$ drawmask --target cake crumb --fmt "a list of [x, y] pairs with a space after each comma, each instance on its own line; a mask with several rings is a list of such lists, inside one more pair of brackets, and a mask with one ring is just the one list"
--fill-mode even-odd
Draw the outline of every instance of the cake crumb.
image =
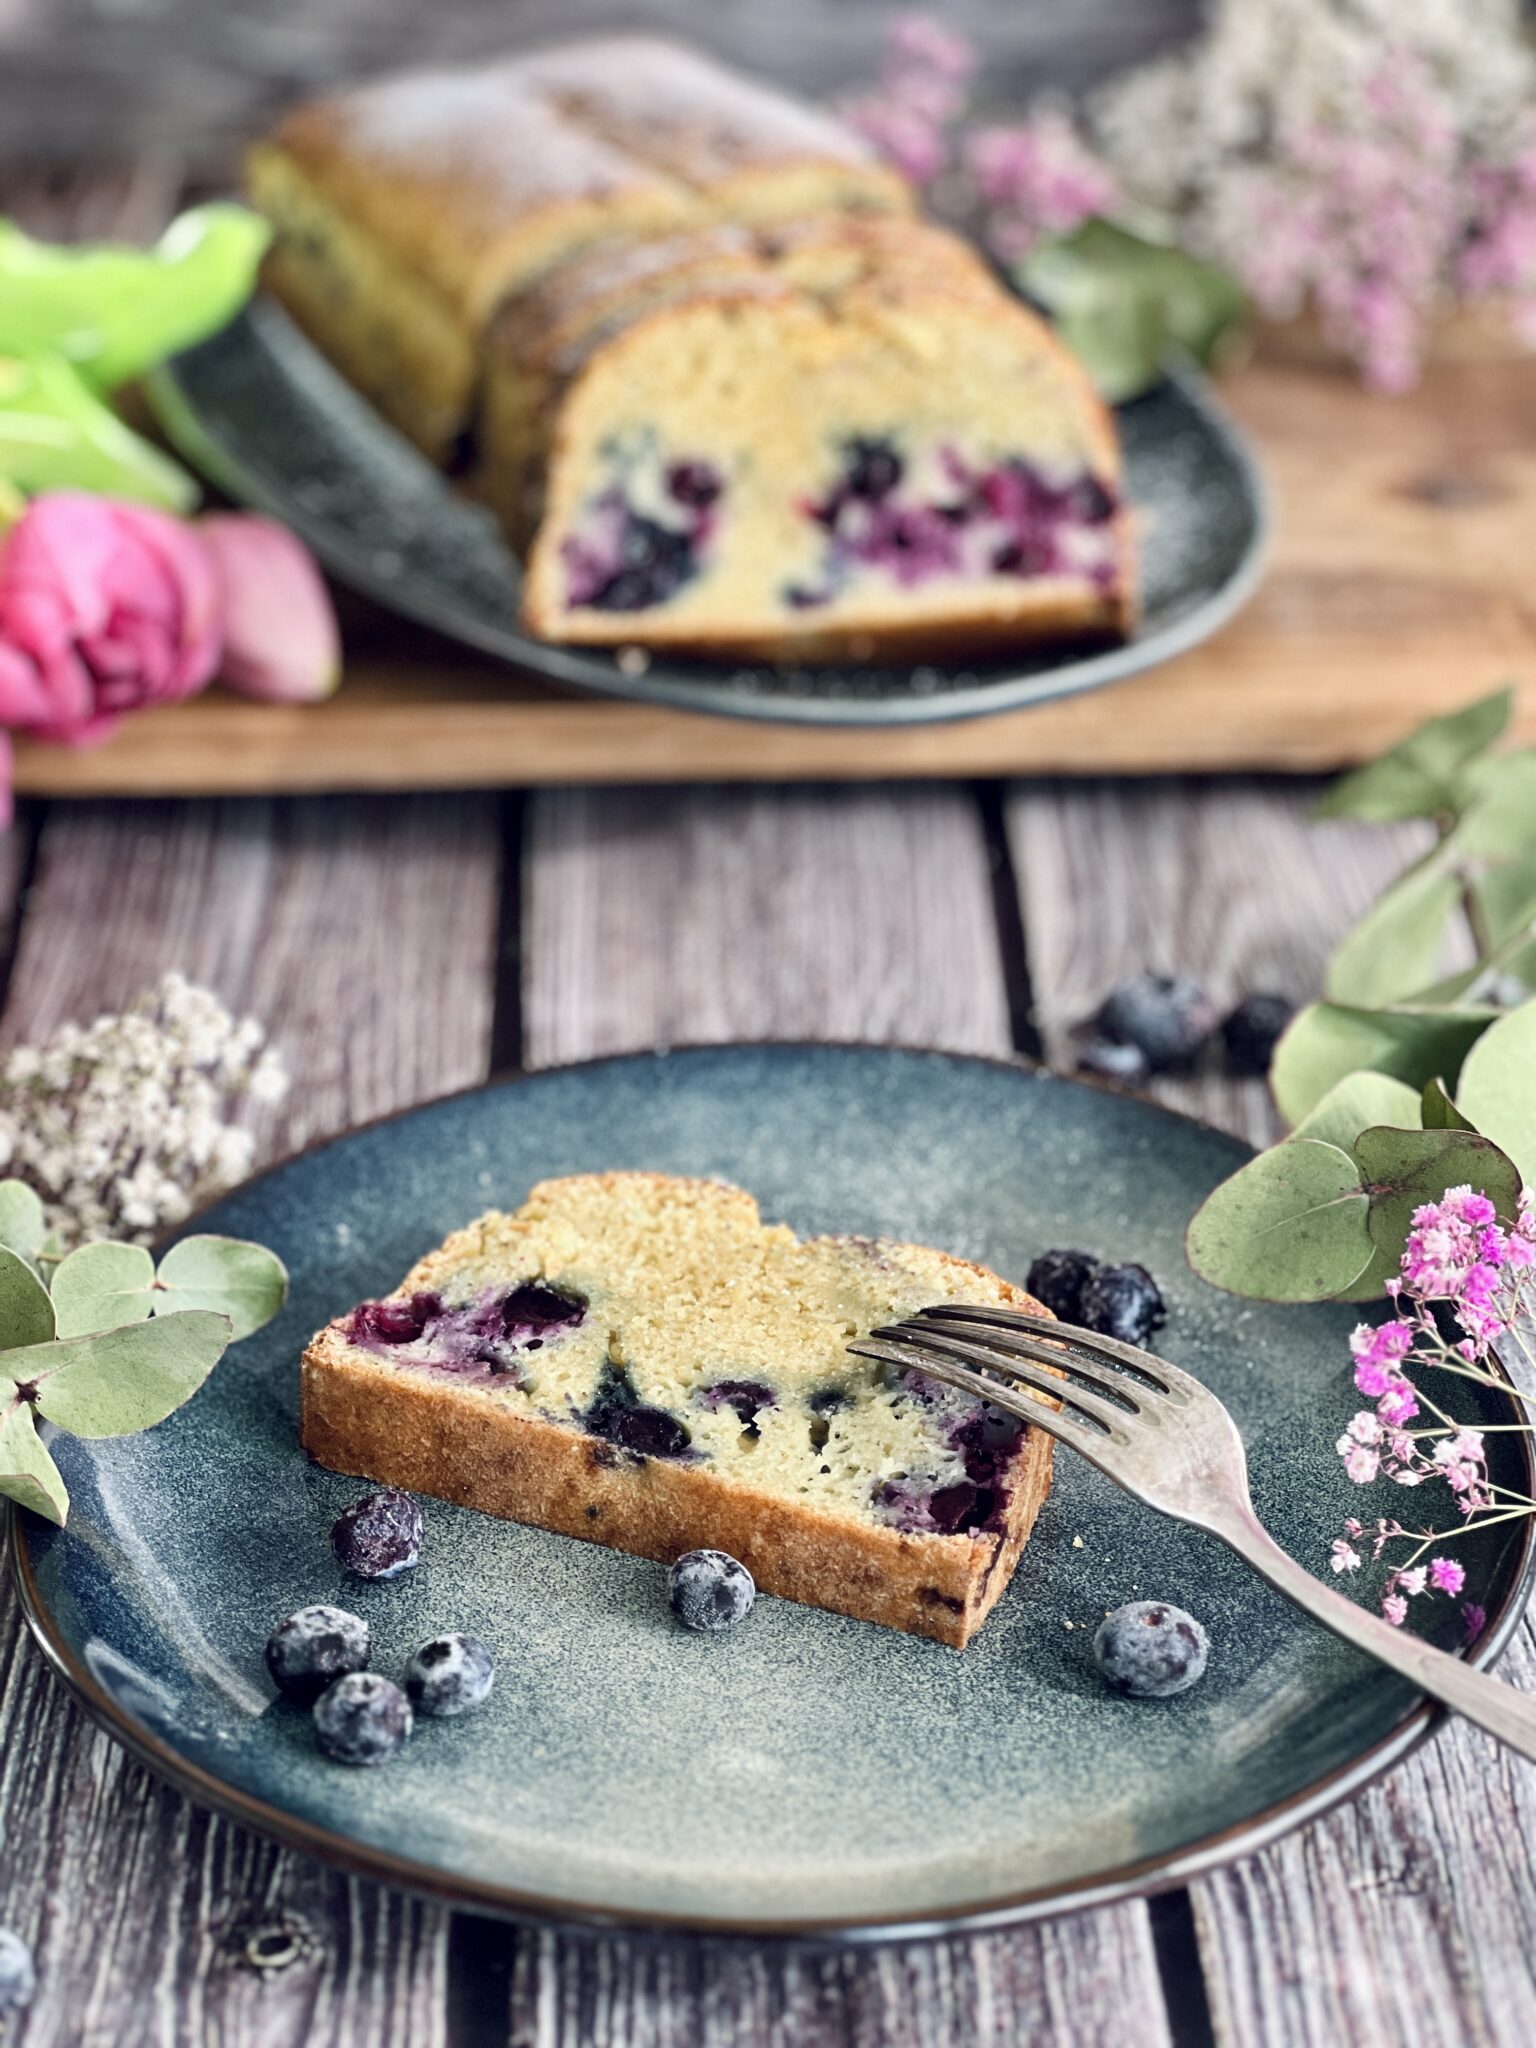
[[639, 646], [627, 645], [619, 649], [616, 658], [616, 664], [622, 674], [628, 677], [636, 677], [646, 674], [651, 664], [651, 656], [647, 650]]
[[1080, 1549], [1084, 1547], [1084, 1539], [1079, 1535], [1075, 1535], [1072, 1540], [1072, 1547], [1075, 1549]]

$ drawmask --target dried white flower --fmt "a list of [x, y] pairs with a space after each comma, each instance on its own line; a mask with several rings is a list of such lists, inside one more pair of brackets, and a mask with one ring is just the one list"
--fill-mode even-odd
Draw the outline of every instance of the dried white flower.
[[233, 1018], [214, 994], [171, 972], [120, 1016], [99, 1016], [88, 1028], [66, 1023], [41, 1047], [18, 1047], [0, 1057], [0, 1167], [35, 1187], [63, 1249], [99, 1236], [149, 1239], [249, 1173], [254, 1153], [253, 1135], [237, 1121], [242, 1111], [281, 1100], [289, 1082], [280, 1056], [257, 1021]]

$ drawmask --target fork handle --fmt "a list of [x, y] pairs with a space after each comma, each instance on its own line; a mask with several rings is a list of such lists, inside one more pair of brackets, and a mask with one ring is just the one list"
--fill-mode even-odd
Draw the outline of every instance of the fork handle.
[[1452, 1655], [1366, 1611], [1312, 1575], [1276, 1543], [1246, 1505], [1207, 1525], [1272, 1586], [1326, 1627], [1411, 1680], [1418, 1688], [1529, 1759], [1536, 1761], [1536, 1700]]

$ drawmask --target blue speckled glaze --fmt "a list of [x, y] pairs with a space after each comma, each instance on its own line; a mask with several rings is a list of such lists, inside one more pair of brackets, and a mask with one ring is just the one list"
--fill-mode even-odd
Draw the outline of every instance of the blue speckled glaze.
[[[297, 1358], [314, 1327], [393, 1284], [422, 1251], [488, 1204], [514, 1205], [541, 1176], [614, 1166], [727, 1175], [797, 1228], [910, 1236], [1022, 1277], [1036, 1250], [1063, 1242], [1152, 1267], [1171, 1303], [1161, 1348], [1216, 1387], [1244, 1428], [1258, 1509], [1282, 1542], [1320, 1571], [1340, 1519], [1368, 1501], [1344, 1479], [1331, 1445], [1353, 1407], [1345, 1342], [1355, 1311], [1272, 1309], [1222, 1296], [1191, 1277], [1180, 1246], [1194, 1204], [1243, 1154], [1234, 1141], [1139, 1102], [985, 1061], [874, 1049], [763, 1047], [647, 1055], [559, 1071], [445, 1101], [306, 1155], [232, 1196], [200, 1225], [266, 1240], [290, 1263], [293, 1299], [273, 1326], [232, 1352], [188, 1409], [139, 1439], [56, 1447], [76, 1505], [67, 1534], [25, 1520], [23, 1586], [51, 1653], [121, 1733], [206, 1798], [358, 1866], [497, 1908], [774, 1929], [922, 1927], [950, 1916], [1001, 1919], [1125, 1887], [1246, 1845], [1318, 1803], [1329, 1779], [1412, 1734], [1413, 1691], [1296, 1615], [1208, 1538], [1157, 1519], [1060, 1451], [1057, 1483], [1008, 1595], [966, 1653], [764, 1596], [746, 1623], [724, 1638], [688, 1634], [669, 1618], [663, 1568], [428, 1500], [422, 1566], [388, 1585], [345, 1579], [326, 1540], [332, 1520], [361, 1486], [308, 1464], [297, 1445]], [[375, 1667], [397, 1678], [414, 1647], [444, 1629], [472, 1631], [494, 1651], [498, 1682], [486, 1706], [461, 1722], [422, 1722], [404, 1758], [366, 1774], [324, 1763], [304, 1714], [272, 1697], [261, 1646], [276, 1619], [315, 1600], [352, 1607], [374, 1627]], [[1092, 1669], [1091, 1637], [1105, 1610], [1137, 1597], [1166, 1598], [1195, 1612], [1211, 1634], [1210, 1671], [1189, 1694], [1157, 1704], [1112, 1697]], [[1515, 1600], [1522, 1552], [1492, 1539], [1466, 1551], [1470, 1592], [1496, 1616]]]

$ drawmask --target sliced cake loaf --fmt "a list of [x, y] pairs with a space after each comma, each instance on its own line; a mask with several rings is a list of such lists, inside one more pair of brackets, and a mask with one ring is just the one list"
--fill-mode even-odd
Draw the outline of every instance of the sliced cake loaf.
[[637, 36], [601, 38], [468, 68], [390, 76], [313, 102], [291, 113], [249, 157], [249, 191], [276, 231], [265, 281], [357, 387], [436, 461], [449, 463], [471, 419], [483, 333], [494, 311], [571, 252], [600, 239], [648, 234], [727, 214], [755, 220], [816, 208], [909, 206], [906, 184], [836, 121], [679, 46]]
[[724, 1549], [747, 1565], [763, 1590], [963, 1646], [1002, 1593], [1050, 1484], [1051, 1439], [956, 1390], [848, 1356], [850, 1339], [940, 1299], [1038, 1306], [998, 1276], [941, 1252], [899, 1243], [836, 1237], [800, 1240], [784, 1226], [764, 1227], [753, 1197], [719, 1182], [617, 1172], [542, 1183], [514, 1215], [489, 1214], [424, 1259], [390, 1298], [361, 1305], [313, 1339], [301, 1370], [303, 1445], [324, 1465], [667, 1562], [694, 1548]]
[[968, 246], [939, 228], [902, 217], [828, 217], [753, 231], [682, 233], [615, 257], [596, 250], [563, 266], [505, 316], [491, 340], [482, 449], [491, 493], [516, 544], [531, 542], [523, 603], [526, 624], [546, 640], [642, 644], [792, 660], [892, 658], [1127, 631], [1135, 611], [1132, 551], [1115, 429], [1085, 374], [1037, 317], [998, 285]]

